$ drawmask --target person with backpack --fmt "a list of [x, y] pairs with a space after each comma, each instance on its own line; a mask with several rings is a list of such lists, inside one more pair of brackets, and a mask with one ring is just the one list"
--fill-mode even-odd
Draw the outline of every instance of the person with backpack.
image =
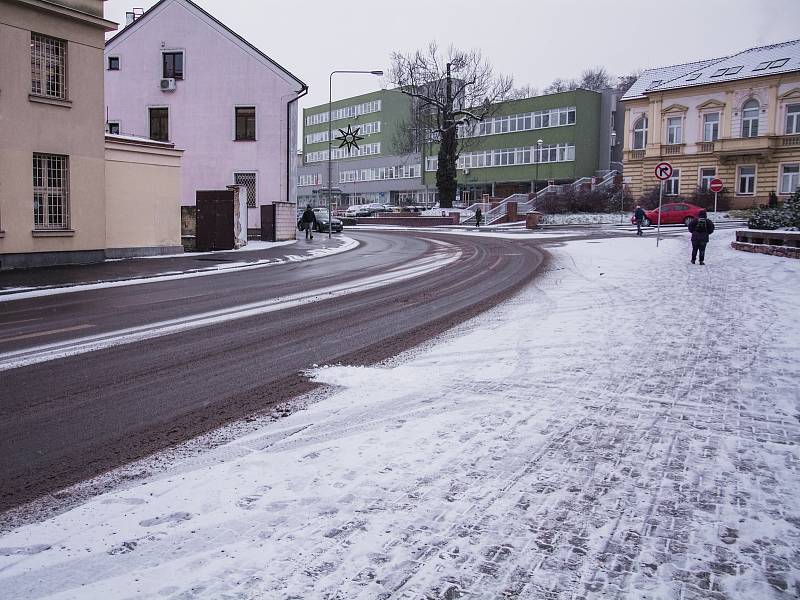
[[476, 228], [480, 227], [482, 219], [482, 212], [480, 207], [478, 207], [475, 213], [476, 224]]
[[310, 205], [307, 206], [301, 217], [301, 221], [306, 235], [306, 239], [313, 239], [313, 227], [316, 223], [316, 217]]
[[637, 236], [642, 236], [643, 234], [642, 229], [642, 225], [646, 216], [646, 214], [644, 210], [641, 206], [637, 205], [635, 211], [634, 216], [637, 227]]
[[711, 233], [713, 233], [715, 227], [713, 221], [707, 218], [707, 211], [701, 210], [696, 218], [691, 220], [688, 224], [688, 228], [691, 233], [692, 250], [691, 263], [695, 264], [699, 252], [699, 264], [704, 265], [705, 250]]

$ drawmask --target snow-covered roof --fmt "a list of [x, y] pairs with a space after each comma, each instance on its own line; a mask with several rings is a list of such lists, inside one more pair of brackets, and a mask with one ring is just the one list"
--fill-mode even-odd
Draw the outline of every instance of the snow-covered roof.
[[771, 45], [747, 49], [731, 56], [684, 64], [646, 70], [621, 99], [626, 100], [644, 97], [650, 92], [697, 86], [726, 81], [738, 80], [796, 71], [800, 71], [800, 39]]

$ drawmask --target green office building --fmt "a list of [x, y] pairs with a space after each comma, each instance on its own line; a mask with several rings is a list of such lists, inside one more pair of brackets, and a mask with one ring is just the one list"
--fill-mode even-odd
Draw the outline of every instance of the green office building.
[[[615, 126], [616, 94], [611, 90], [600, 92], [579, 89], [571, 91], [504, 102], [497, 105], [483, 121], [466, 123], [458, 130], [462, 149], [458, 163], [459, 203], [468, 204], [484, 196], [501, 197], [540, 190], [549, 183], [568, 183], [580, 178], [602, 175], [609, 171], [614, 157], [612, 132]], [[397, 151], [397, 141], [402, 135], [400, 128], [407, 126], [411, 104], [410, 98], [395, 90], [382, 90], [334, 102], [331, 107], [333, 137], [342, 136], [340, 130], [358, 130], [358, 149], [339, 148], [341, 141], [334, 139], [331, 163], [332, 178], [331, 187], [341, 190], [342, 204], [377, 202], [388, 204], [430, 204], [435, 201], [435, 181], [438, 149], [436, 144], [423, 144], [418, 152], [404, 154]], [[299, 169], [298, 201], [311, 202], [328, 184], [328, 104], [304, 109], [303, 155]]]

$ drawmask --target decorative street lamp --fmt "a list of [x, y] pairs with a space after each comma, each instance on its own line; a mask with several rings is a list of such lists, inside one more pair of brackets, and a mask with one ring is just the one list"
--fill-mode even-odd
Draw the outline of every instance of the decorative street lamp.
[[[328, 214], [329, 238], [331, 238], [332, 230], [332, 213], [331, 209], [332, 197], [332, 112], [332, 78], [334, 74], [341, 73], [364, 74], [369, 74], [381, 76], [385, 73], [381, 70], [335, 70], [330, 73], [329, 80], [328, 128], [328, 162], [327, 166], [328, 176]], [[345, 142], [349, 149], [354, 143], [357, 148], [356, 137], [348, 127], [349, 134], [345, 134]]]
[[534, 198], [537, 191], [537, 186], [539, 174], [539, 165], [541, 161], [541, 152], [543, 143], [543, 139], [538, 139], [537, 142], [536, 170], [536, 179], [534, 182]]

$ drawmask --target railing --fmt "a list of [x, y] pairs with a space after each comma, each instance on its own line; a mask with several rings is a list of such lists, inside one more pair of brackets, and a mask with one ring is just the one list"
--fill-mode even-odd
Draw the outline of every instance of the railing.
[[640, 150], [634, 150], [630, 151], [630, 160], [642, 160], [645, 158], [646, 150], [642, 149]]
[[800, 135], [786, 135], [781, 138], [781, 146], [793, 146], [800, 145]]
[[682, 144], [670, 144], [668, 145], [662, 145], [661, 150], [662, 155], [677, 155], [682, 153]]
[[710, 142], [699, 142], [697, 145], [697, 149], [699, 153], [708, 153], [713, 152], [714, 148], [714, 142], [712, 141]]

